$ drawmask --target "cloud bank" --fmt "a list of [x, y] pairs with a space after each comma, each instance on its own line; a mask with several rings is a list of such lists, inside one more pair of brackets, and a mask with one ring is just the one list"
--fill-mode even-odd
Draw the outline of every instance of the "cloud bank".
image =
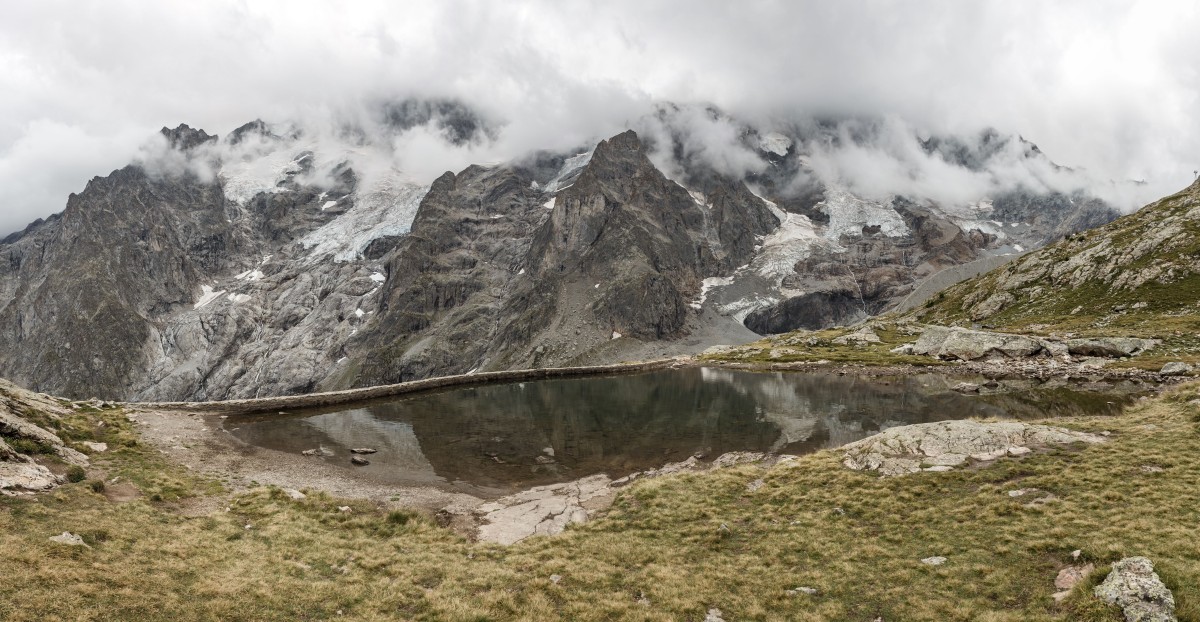
[[[442, 132], [423, 126], [393, 135], [387, 163], [418, 179], [477, 163], [504, 161], [536, 148], [569, 149], [641, 123], [661, 101], [709, 102], [759, 128], [776, 127], [829, 115], [888, 119], [871, 148], [856, 148], [851, 140], [813, 154], [812, 165], [823, 176], [842, 176], [864, 192], [900, 181], [940, 197], [973, 197], [1004, 175], [945, 167], [919, 148], [918, 139], [935, 133], [974, 136], [987, 126], [1034, 141], [1055, 161], [1075, 168], [1094, 182], [1138, 179], [1148, 183], [1125, 204], [1166, 193], [1189, 183], [1200, 164], [1199, 71], [1192, 59], [1200, 57], [1200, 7], [1188, 2], [1089, 1], [1025, 4], [944, 0], [821, 2], [488, 2], [473, 0], [388, 3], [227, 2], [204, 3], [72, 2], [8, 3], [0, 12], [0, 195], [0, 233], [62, 209], [67, 194], [134, 159], [153, 131], [182, 122], [223, 135], [255, 117], [319, 127], [338, 117], [375, 114], [377, 102], [423, 97], [456, 99], [477, 110], [498, 132], [493, 140], [447, 145]], [[763, 164], [753, 152], [737, 149], [729, 128], [692, 118], [697, 137], [684, 149], [690, 157], [708, 157], [719, 170], [752, 172]], [[1036, 178], [1040, 172], [1016, 168], [1005, 175]], [[1046, 171], [1042, 184], [1061, 178]]]

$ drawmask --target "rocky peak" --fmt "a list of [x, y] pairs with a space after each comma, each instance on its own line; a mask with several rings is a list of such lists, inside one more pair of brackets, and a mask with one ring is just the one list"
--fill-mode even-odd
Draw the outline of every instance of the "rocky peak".
[[209, 135], [204, 130], [192, 128], [186, 124], [181, 124], [172, 130], [164, 126], [159, 132], [167, 139], [169, 145], [173, 148], [182, 151], [186, 151], [204, 143], [217, 141], [217, 135]]

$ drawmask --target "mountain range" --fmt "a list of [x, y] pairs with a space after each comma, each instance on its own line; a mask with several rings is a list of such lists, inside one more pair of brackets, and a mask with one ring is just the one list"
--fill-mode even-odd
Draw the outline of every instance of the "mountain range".
[[[852, 323], [900, 305], [922, 303], [930, 283], [949, 284], [1002, 264], [1023, 252], [1112, 221], [1120, 213], [1083, 185], [1073, 189], [1055, 181], [1074, 172], [1050, 161], [1033, 143], [990, 130], [968, 137], [910, 135], [899, 149], [892, 124], [881, 120], [828, 119], [766, 125], [740, 121], [714, 108], [666, 104], [628, 130], [572, 150], [547, 150], [445, 173], [428, 183], [369, 157], [373, 147], [418, 130], [460, 149], [485, 144], [503, 131], [455, 101], [408, 101], [380, 106], [376, 124], [337, 124], [332, 141], [301, 126], [253, 121], [220, 138], [186, 125], [164, 129], [144, 157], [69, 196], [64, 210], [0, 240], [0, 375], [33, 389], [65, 396], [147, 400], [206, 400], [300, 393], [506, 368], [611, 362], [692, 353], [712, 345], [750, 341], [758, 335]], [[919, 162], [960, 179], [992, 180], [984, 195], [958, 201], [921, 189], [919, 168], [869, 185], [877, 159], [856, 168], [846, 154], [882, 154], [897, 162]]]

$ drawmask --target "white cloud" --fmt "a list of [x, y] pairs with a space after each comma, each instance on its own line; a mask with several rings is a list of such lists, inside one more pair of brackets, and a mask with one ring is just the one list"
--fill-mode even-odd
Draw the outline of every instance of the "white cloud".
[[[760, 121], [809, 113], [894, 115], [923, 130], [972, 133], [987, 125], [1026, 136], [1059, 163], [1084, 168], [1096, 180], [1146, 179], [1160, 195], [1188, 183], [1199, 164], [1200, 127], [1194, 113], [1200, 103], [1200, 75], [1192, 59], [1200, 58], [1200, 6], [1190, 2], [1116, 0], [1028, 3], [927, 0], [900, 3], [811, 1], [566, 3], [545, 1], [495, 3], [478, 0], [330, 3], [288, 1], [178, 3], [49, 1], [5, 4], [0, 12], [0, 165], [0, 233], [62, 208], [66, 194], [132, 159], [141, 143], [160, 126], [183, 122], [221, 135], [254, 118], [319, 120], [387, 97], [456, 96], [504, 125], [496, 142], [456, 148], [435, 145], [417, 131], [395, 144], [397, 161], [412, 175], [429, 176], [476, 161], [507, 159], [536, 147], [567, 149], [632, 125], [659, 101], [712, 102], [735, 115]], [[971, 194], [982, 180], [917, 158], [903, 142], [886, 148], [894, 162], [863, 151], [832, 154], [828, 166], [847, 171], [857, 163], [877, 166], [858, 181], [865, 186], [903, 177], [949, 194]], [[729, 144], [721, 125], [696, 125], [709, 133], [692, 149], [726, 171], [751, 170], [758, 164], [744, 152], [712, 150], [707, 145]]]

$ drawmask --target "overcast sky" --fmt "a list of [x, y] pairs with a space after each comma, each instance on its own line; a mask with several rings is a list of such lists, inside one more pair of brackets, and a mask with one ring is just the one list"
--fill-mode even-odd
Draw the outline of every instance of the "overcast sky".
[[379, 97], [454, 96], [479, 107], [504, 126], [506, 148], [563, 147], [620, 130], [657, 101], [710, 102], [751, 119], [813, 111], [896, 116], [930, 131], [974, 131], [986, 126], [1024, 135], [1057, 161], [1111, 179], [1144, 179], [1167, 191], [1185, 186], [1200, 163], [1200, 4], [1193, 1], [972, 1], [836, 2], [615, 1], [582, 2], [390, 1], [349, 3], [282, 1], [128, 2], [44, 1], [0, 4], [0, 229], [0, 235], [64, 207], [67, 194], [129, 161], [153, 131], [183, 122], [221, 135], [249, 120], [315, 117]]

